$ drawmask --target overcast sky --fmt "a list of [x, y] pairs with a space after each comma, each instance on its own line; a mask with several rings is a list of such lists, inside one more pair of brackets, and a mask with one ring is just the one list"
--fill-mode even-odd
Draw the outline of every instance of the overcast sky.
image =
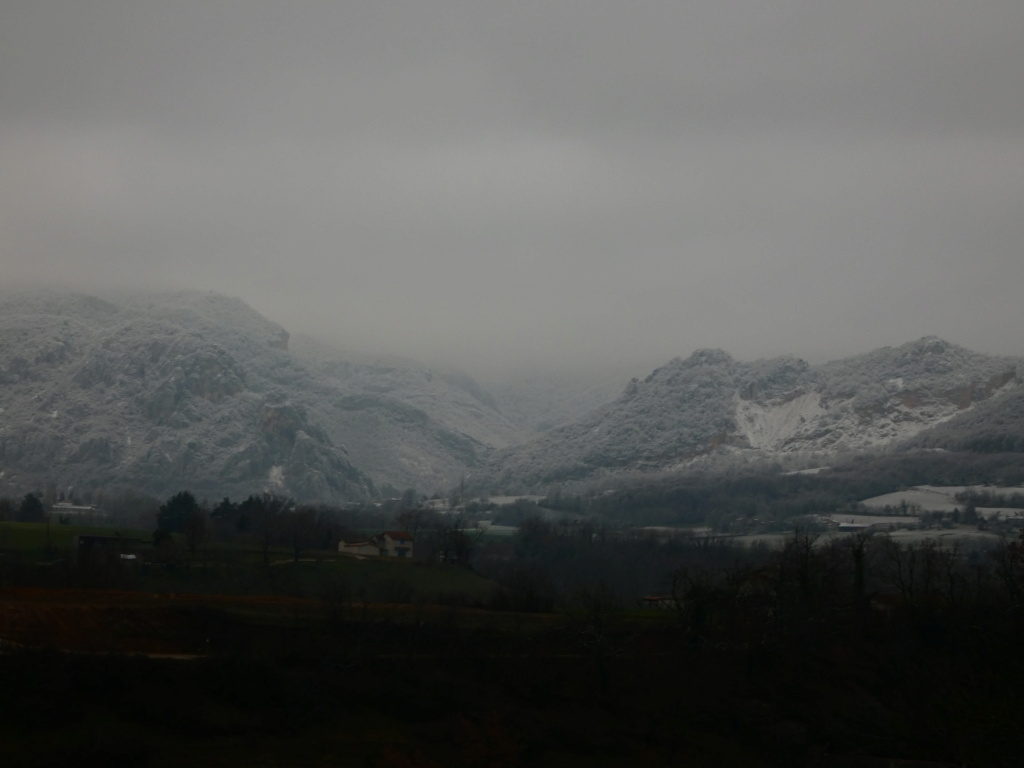
[[315, 332], [348, 346], [456, 362], [477, 375], [500, 367], [607, 361], [651, 366], [701, 347], [722, 347], [741, 360], [790, 353], [818, 362], [934, 334], [986, 353], [1024, 354], [1024, 1], [862, 0], [855, 2], [602, 2], [598, 0], [361, 2], [276, 0], [0, 0], [0, 280], [5, 284], [198, 288], [236, 295], [294, 332]]

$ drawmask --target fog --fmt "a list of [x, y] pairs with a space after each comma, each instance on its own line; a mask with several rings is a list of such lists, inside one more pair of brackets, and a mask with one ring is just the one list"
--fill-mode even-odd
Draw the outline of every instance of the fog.
[[481, 377], [560, 367], [649, 367], [701, 347], [722, 347], [741, 360], [790, 353], [818, 362], [934, 334], [982, 352], [1024, 355], [1024, 214], [1023, 3], [929, 0], [827, 4], [808, 2], [464, 2], [353, 3], [250, 0], [169, 3], [99, 0], [6, 0], [0, 9], [0, 278], [5, 286], [193, 288], [235, 295], [292, 331], [325, 337], [343, 346], [456, 364]]

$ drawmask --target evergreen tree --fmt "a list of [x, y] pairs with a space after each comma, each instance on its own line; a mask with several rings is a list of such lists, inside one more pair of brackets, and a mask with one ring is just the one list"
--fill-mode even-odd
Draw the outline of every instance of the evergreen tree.
[[42, 522], [45, 518], [45, 513], [42, 501], [37, 496], [32, 493], [28, 493], [23, 498], [19, 508], [17, 518], [19, 522]]
[[194, 495], [187, 491], [182, 491], [173, 496], [164, 504], [160, 506], [157, 516], [158, 529], [173, 532], [182, 532], [189, 518], [195, 514], [201, 512], [200, 506]]

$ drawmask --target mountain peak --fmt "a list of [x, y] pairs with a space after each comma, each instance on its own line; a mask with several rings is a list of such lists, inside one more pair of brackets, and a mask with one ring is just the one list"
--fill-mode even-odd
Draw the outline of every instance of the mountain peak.
[[943, 354], [952, 349], [956, 348], [955, 346], [937, 336], [926, 336], [904, 345], [903, 348], [921, 354]]
[[373, 496], [376, 485], [365, 472], [368, 466], [384, 485], [445, 488], [493, 444], [508, 443], [516, 432], [472, 379], [456, 374], [433, 375], [423, 364], [398, 361], [385, 365], [338, 355], [289, 349], [289, 332], [239, 299], [208, 292], [113, 292], [98, 298], [58, 292], [6, 292], [0, 294], [0, 490], [22, 491], [50, 486], [82, 492], [127, 487], [160, 496], [186, 487], [198, 494], [242, 496], [269, 489], [309, 501], [335, 501]]
[[729, 353], [719, 348], [703, 348], [697, 350], [688, 358], [686, 362], [691, 365], [727, 365], [736, 362]]
[[633, 381], [618, 400], [574, 422], [564, 424], [529, 443], [500, 453], [495, 457], [496, 475], [539, 484], [626, 470], [672, 470], [696, 461], [729, 461], [777, 455], [808, 456], [900, 446], [916, 435], [951, 419], [998, 395], [1001, 400], [1020, 384], [1018, 361], [971, 352], [932, 335], [896, 348], [890, 347], [815, 367], [792, 355], [739, 363], [721, 349], [700, 349], [685, 360], [675, 358], [640, 382]]

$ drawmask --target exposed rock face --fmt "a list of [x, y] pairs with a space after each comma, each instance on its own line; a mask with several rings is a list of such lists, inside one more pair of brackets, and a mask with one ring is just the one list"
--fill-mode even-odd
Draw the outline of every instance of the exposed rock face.
[[983, 404], [990, 410], [1008, 393], [1019, 391], [1020, 360], [980, 355], [931, 337], [816, 367], [790, 357], [741, 364], [720, 350], [700, 350], [685, 360], [676, 358], [641, 381], [633, 380], [617, 400], [525, 444], [498, 452], [482, 479], [499, 485], [534, 485], [626, 470], [649, 470], [671, 468], [710, 454], [763, 456], [825, 454], [897, 446]]

